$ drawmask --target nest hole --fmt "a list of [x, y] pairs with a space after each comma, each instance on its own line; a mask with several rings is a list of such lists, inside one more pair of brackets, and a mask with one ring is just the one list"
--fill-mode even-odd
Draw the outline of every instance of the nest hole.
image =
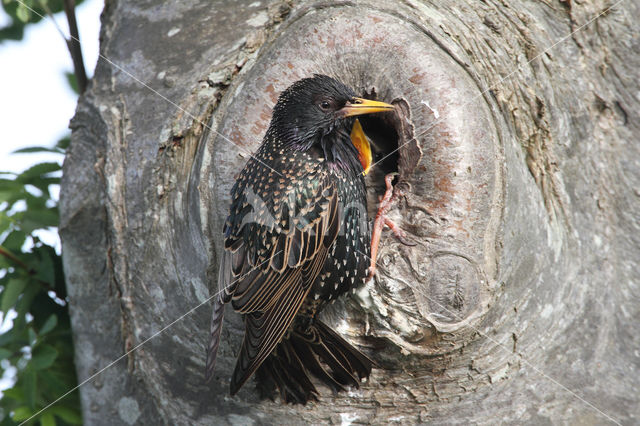
[[370, 172], [381, 172], [385, 175], [394, 172], [398, 172], [398, 160], [399, 156], [398, 149], [398, 133], [392, 122], [388, 118], [384, 119], [387, 114], [380, 114], [376, 115], [363, 116], [360, 120], [366, 135], [370, 138], [373, 157], [372, 161], [375, 165]]
[[397, 173], [392, 182], [395, 187], [402, 186], [403, 191], [410, 190], [409, 181], [410, 177], [420, 160], [422, 153], [417, 141], [414, 137], [414, 127], [412, 123], [409, 105], [404, 99], [397, 99], [392, 102], [397, 109], [393, 112], [363, 116], [360, 119], [364, 132], [370, 140], [373, 155], [372, 166], [366, 178], [367, 183], [370, 214], [375, 212], [379, 196], [383, 195], [386, 189], [384, 180], [386, 175], [390, 173]]

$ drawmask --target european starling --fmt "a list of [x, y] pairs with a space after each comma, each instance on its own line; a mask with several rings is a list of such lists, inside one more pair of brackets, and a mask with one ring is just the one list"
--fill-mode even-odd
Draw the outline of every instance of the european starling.
[[260, 383], [272, 392], [277, 388], [283, 402], [305, 403], [319, 394], [310, 379], [310, 372], [336, 391], [348, 386], [358, 387], [360, 380], [370, 376], [372, 361], [319, 320], [317, 315], [328, 303], [364, 281], [370, 261], [370, 226], [368, 217], [364, 176], [371, 162], [370, 148], [355, 115], [393, 110], [392, 104], [357, 98], [352, 88], [328, 76], [316, 75], [295, 82], [281, 94], [274, 108], [271, 122], [260, 148], [244, 167], [231, 191], [231, 206], [224, 228], [224, 246], [218, 279], [220, 292], [214, 303], [206, 373], [208, 381], [213, 373], [222, 325], [224, 304], [230, 301], [235, 310], [244, 315], [245, 335], [230, 386], [233, 396], [255, 371]]

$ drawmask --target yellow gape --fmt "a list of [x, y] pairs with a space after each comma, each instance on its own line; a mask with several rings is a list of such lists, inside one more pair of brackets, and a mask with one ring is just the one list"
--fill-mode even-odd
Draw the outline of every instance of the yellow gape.
[[359, 160], [362, 165], [363, 169], [363, 174], [366, 175], [367, 174], [372, 163], [372, 157], [371, 148], [367, 136], [366, 136], [358, 119], [356, 119], [354, 124], [350, 135], [352, 142], [358, 151], [358, 156]]

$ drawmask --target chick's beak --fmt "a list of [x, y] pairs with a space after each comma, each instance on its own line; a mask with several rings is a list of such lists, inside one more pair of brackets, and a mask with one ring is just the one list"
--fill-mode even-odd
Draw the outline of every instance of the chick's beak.
[[382, 102], [359, 98], [353, 98], [352, 100], [346, 103], [344, 107], [337, 111], [341, 117], [346, 117], [359, 115], [393, 110], [395, 106]]
[[367, 174], [372, 163], [372, 154], [370, 144], [367, 137], [364, 132], [360, 123], [359, 120], [356, 119], [352, 129], [350, 137], [352, 142], [358, 151], [358, 158], [362, 165], [363, 169], [363, 174], [366, 175]]

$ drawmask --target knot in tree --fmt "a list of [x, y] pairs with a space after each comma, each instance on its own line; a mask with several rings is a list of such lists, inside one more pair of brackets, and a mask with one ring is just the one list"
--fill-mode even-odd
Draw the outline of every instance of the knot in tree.
[[[629, 143], [638, 131], [638, 80], [631, 77], [640, 64], [636, 32], [618, 33], [640, 13], [637, 7], [602, 9], [590, 4], [453, 5], [424, 2], [293, 2], [263, 5], [240, 1], [231, 14], [204, 4], [187, 8], [170, 2], [157, 11], [135, 2], [123, 2], [105, 10], [102, 55], [91, 90], [80, 100], [61, 195], [64, 261], [69, 283], [79, 376], [81, 381], [126, 352], [126, 358], [80, 388], [86, 422], [137, 423], [334, 423], [505, 422], [630, 422], [638, 416], [637, 336], [629, 331], [640, 309], [631, 299], [638, 280], [635, 208], [639, 198], [630, 189], [640, 183], [638, 144]], [[393, 105], [393, 111], [358, 116], [359, 141], [372, 147], [368, 170], [362, 156], [352, 165], [365, 172], [366, 212], [373, 222], [380, 211], [375, 277], [324, 307], [316, 319], [373, 363], [369, 379], [338, 393], [313, 377], [317, 400], [304, 405], [286, 405], [262, 397], [250, 380], [231, 398], [227, 393], [248, 321], [227, 308], [211, 382], [203, 382], [211, 303], [219, 295], [218, 278], [224, 262], [231, 195], [247, 161], [272, 161], [255, 153], [267, 135], [279, 95], [294, 83], [316, 74], [326, 75], [350, 88], [349, 97]], [[303, 260], [305, 251], [289, 250], [277, 269]], [[256, 191], [254, 201], [244, 199], [256, 222], [263, 195]], [[331, 210], [331, 190], [308, 206]], [[285, 187], [298, 169], [282, 169]], [[289, 226], [273, 216], [272, 229]], [[249, 305], [238, 302], [232, 306], [246, 314]], [[273, 209], [293, 209], [285, 199]], [[264, 173], [257, 180], [283, 177]], [[260, 258], [259, 246], [246, 251]]]

